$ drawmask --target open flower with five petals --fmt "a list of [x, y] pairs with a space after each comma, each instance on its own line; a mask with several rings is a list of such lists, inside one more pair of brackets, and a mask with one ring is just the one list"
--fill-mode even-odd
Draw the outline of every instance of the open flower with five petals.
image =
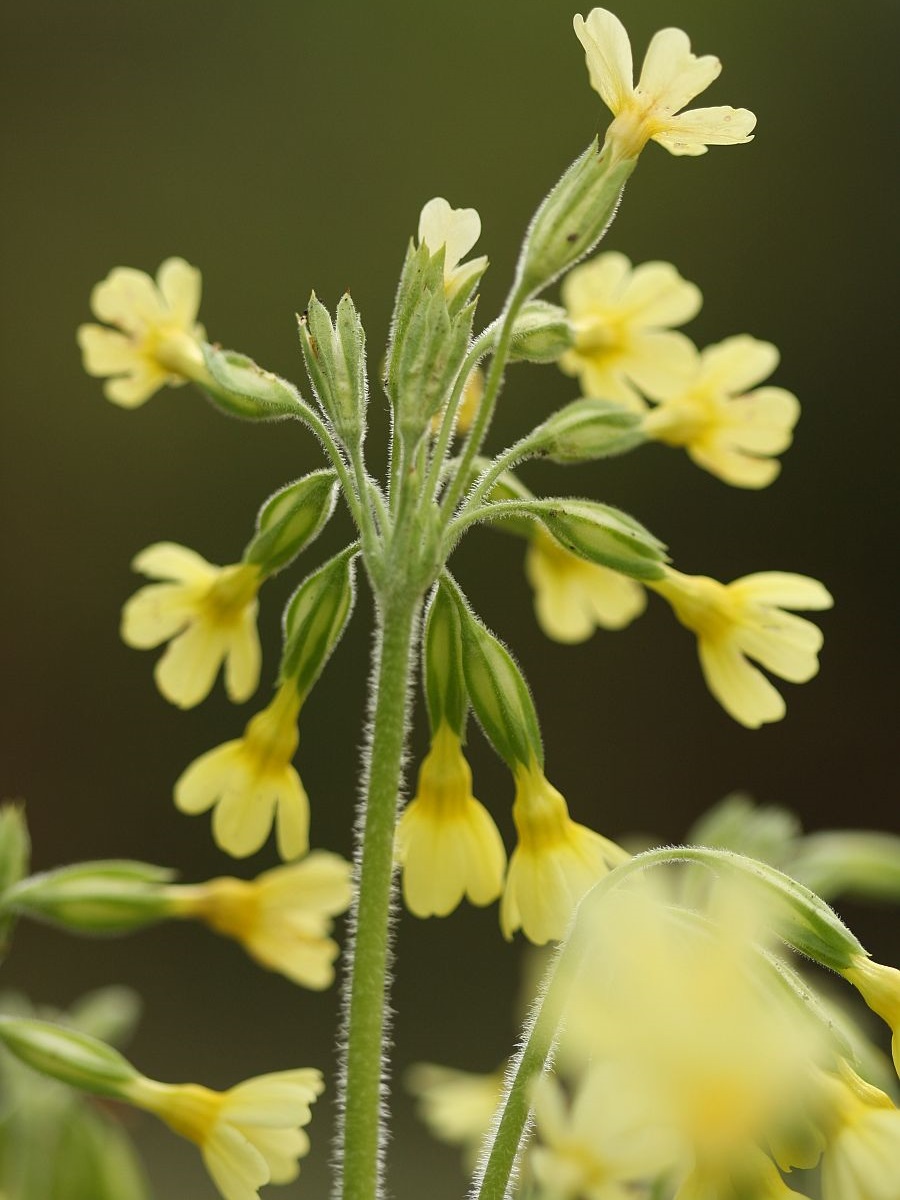
[[663, 577], [647, 584], [669, 602], [680, 623], [697, 634], [700, 665], [710, 691], [733, 718], [751, 729], [784, 717], [786, 703], [772, 684], [748, 659], [754, 659], [770, 673], [791, 682], [806, 682], [818, 672], [818, 653], [824, 638], [816, 625], [783, 609], [822, 610], [832, 607], [832, 598], [822, 583], [794, 573], [764, 572], [743, 577], [727, 585], [705, 576], [687, 576], [669, 568]]
[[164, 698], [184, 709], [195, 706], [208, 695], [224, 662], [226, 691], [232, 700], [239, 703], [248, 699], [258, 687], [261, 655], [256, 623], [258, 590], [263, 579], [258, 565], [244, 563], [221, 567], [210, 564], [194, 551], [173, 543], [157, 543], [143, 550], [133, 561], [134, 570], [161, 581], [145, 586], [127, 601], [122, 612], [121, 635], [127, 645], [141, 649], [154, 648], [167, 640], [170, 644], [155, 668], [155, 679]]
[[826, 1134], [826, 1147], [821, 1164], [822, 1200], [895, 1200], [900, 1194], [900, 1111], [888, 1095], [860, 1078], [847, 1064], [842, 1062], [837, 1073], [823, 1074], [821, 1082], [828, 1109], [823, 1120]]
[[299, 776], [291, 761], [299, 743], [297, 720], [302, 702], [293, 681], [285, 681], [268, 707], [250, 719], [243, 736], [212, 749], [193, 761], [176, 782], [174, 797], [177, 809], [193, 815], [214, 808], [212, 828], [217, 846], [234, 857], [247, 857], [262, 847], [275, 823], [279, 854], [286, 860], [296, 859], [308, 851], [309, 802]]
[[683, 447], [696, 464], [726, 482], [738, 487], [761, 488], [775, 480], [781, 465], [771, 457], [788, 449], [801, 408], [794, 394], [780, 387], [754, 387], [770, 375], [780, 359], [775, 345], [740, 334], [698, 353], [693, 350], [694, 366], [690, 377], [677, 387], [649, 388], [647, 393], [659, 403], [644, 419], [643, 428], [647, 436], [674, 447]]
[[433, 256], [443, 247], [445, 290], [449, 298], [468, 288], [487, 266], [487, 258], [483, 256], [464, 262], [462, 261], [476, 243], [481, 233], [481, 221], [476, 209], [453, 209], [443, 197], [436, 197], [427, 202], [421, 211], [418, 229], [419, 244], [424, 244]]
[[629, 259], [619, 252], [607, 252], [572, 270], [562, 284], [561, 295], [575, 338], [575, 345], [558, 360], [563, 371], [579, 378], [584, 395], [618, 402], [639, 413], [647, 407], [641, 394], [680, 388], [691, 376], [697, 353], [690, 339], [672, 328], [693, 319], [702, 305], [702, 296], [697, 286], [683, 278], [669, 262], [647, 262], [633, 268]]
[[697, 56], [691, 52], [688, 36], [680, 29], [668, 28], [657, 32], [650, 42], [637, 85], [633, 83], [632, 50], [626, 29], [610, 11], [595, 7], [586, 19], [577, 14], [574, 19], [575, 32], [584, 49], [592, 87], [597, 91], [615, 118], [607, 133], [607, 142], [621, 158], [636, 158], [648, 140], [653, 139], [675, 155], [697, 155], [705, 153], [709, 145], [739, 144], [749, 141], [757, 120], [753, 112], [725, 106], [680, 111], [718, 77], [722, 63], [713, 55]]
[[418, 917], [447, 916], [467, 895], [473, 904], [484, 906], [500, 897], [507, 858], [500, 834], [487, 809], [472, 795], [471, 771], [461, 749], [460, 739], [447, 722], [441, 722], [433, 737], [432, 745], [421, 766], [416, 794], [401, 816], [396, 835], [396, 856], [403, 869], [403, 896], [408, 909]]
[[77, 334], [85, 369], [90, 375], [108, 378], [103, 390], [108, 399], [123, 407], [138, 407], [164, 385], [176, 386], [191, 380], [202, 381], [208, 378], [201, 346], [205, 336], [203, 328], [196, 322], [201, 292], [201, 273], [181, 258], [169, 258], [161, 264], [155, 282], [147, 273], [131, 268], [117, 267], [92, 290], [91, 309], [103, 325], [83, 324]]

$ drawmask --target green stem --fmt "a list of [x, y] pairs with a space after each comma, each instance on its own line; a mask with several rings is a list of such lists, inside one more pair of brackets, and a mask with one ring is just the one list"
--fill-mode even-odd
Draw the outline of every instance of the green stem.
[[355, 932], [350, 971], [346, 986], [347, 1029], [343, 1084], [343, 1117], [338, 1157], [342, 1177], [335, 1194], [343, 1200], [374, 1200], [380, 1195], [385, 1135], [382, 1116], [383, 1060], [387, 1025], [386, 1002], [392, 896], [394, 831], [408, 718], [410, 663], [418, 621], [420, 597], [408, 590], [390, 593], [381, 603], [377, 650], [377, 680], [372, 716], [372, 732], [367, 786], [359, 820], [358, 884], [354, 917]]
[[472, 345], [460, 370], [444, 414], [438, 435], [433, 449], [431, 463], [423, 493], [427, 497], [435, 499], [440, 482], [442, 470], [450, 443], [459, 406], [465, 386], [472, 371], [491, 346], [496, 333], [496, 323], [482, 332]]

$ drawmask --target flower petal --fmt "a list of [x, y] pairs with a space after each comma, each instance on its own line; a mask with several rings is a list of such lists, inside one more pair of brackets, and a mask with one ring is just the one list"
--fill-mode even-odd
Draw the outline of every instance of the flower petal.
[[749, 728], [757, 728], [763, 724], [782, 719], [787, 708], [780, 694], [765, 676], [748, 662], [731, 639], [717, 641], [701, 638], [698, 643], [698, 651], [703, 674], [710, 691], [723, 707], [735, 720]]
[[256, 690], [259, 683], [261, 664], [261, 647], [256, 623], [257, 605], [254, 601], [243, 611], [239, 627], [229, 635], [225, 661], [225, 685], [228, 696], [234, 703], [244, 703]]
[[654, 108], [665, 114], [675, 114], [687, 103], [709, 86], [721, 72], [721, 62], [714, 56], [695, 56], [691, 51], [689, 38], [681, 29], [667, 28], [654, 33], [645, 56], [637, 91], [653, 100]]
[[162, 263], [157, 273], [158, 287], [169, 309], [171, 318], [185, 331], [189, 331], [196, 321], [200, 305], [202, 281], [201, 272], [179, 257], [172, 257]]
[[674, 155], [698, 155], [706, 153], [708, 145], [725, 145], [746, 143], [752, 140], [752, 131], [756, 125], [756, 116], [748, 110], [724, 106], [690, 110], [670, 119], [663, 130], [652, 135], [655, 140]]
[[612, 112], [617, 114], [633, 93], [633, 67], [631, 47], [627, 32], [621, 22], [610, 12], [601, 8], [595, 8], [589, 14], [586, 21], [581, 15], [575, 15], [573, 23], [575, 32], [584, 49], [591, 85]]
[[692, 460], [699, 466], [732, 486], [757, 489], [770, 485], [780, 473], [781, 465], [777, 460], [749, 456], [733, 449], [713, 438], [687, 445], [687, 451]]
[[728, 425], [722, 432], [737, 448], [759, 454], [780, 454], [790, 446], [792, 439], [792, 431], [800, 415], [800, 404], [796, 397], [784, 388], [764, 387], [728, 402]]
[[244, 775], [241, 753], [242, 741], [237, 739], [221, 745], [201, 755], [188, 766], [176, 782], [174, 792], [174, 802], [179, 811], [190, 814], [199, 814], [211, 808], [227, 790], [232, 789]]
[[771, 571], [754, 573], [734, 581], [729, 587], [744, 600], [790, 609], [809, 610], [824, 610], [832, 607], [833, 599], [823, 584], [815, 579], [797, 573]]
[[196, 621], [171, 641], [168, 647], [156, 665], [154, 676], [160, 692], [168, 701], [183, 709], [194, 707], [207, 697], [212, 688], [226, 653], [227, 639], [220, 630], [202, 621]]
[[620, 304], [632, 319], [638, 319], [643, 327], [668, 327], [683, 324], [696, 316], [702, 305], [702, 293], [696, 285], [684, 279], [671, 263], [652, 261], [641, 264], [634, 270], [621, 295]]
[[292, 860], [305, 854], [309, 847], [309, 829], [310, 815], [308, 798], [296, 769], [289, 765], [279, 777], [277, 788], [276, 837], [279, 855], [285, 860]]
[[82, 324], [77, 331], [77, 342], [82, 352], [84, 369], [88, 374], [99, 377], [132, 372], [141, 366], [141, 359], [130, 339], [120, 332], [103, 326], [91, 324]]
[[202, 1146], [201, 1151], [204, 1162], [211, 1177], [225, 1200], [259, 1200], [258, 1189], [270, 1181], [270, 1172], [263, 1156], [239, 1131], [221, 1122]]
[[622, 293], [626, 288], [631, 272], [631, 261], [621, 252], [610, 251], [599, 255], [590, 261], [573, 269], [565, 278], [561, 287], [561, 297], [564, 305], [571, 316], [576, 319], [586, 316], [596, 309], [603, 311], [620, 303]]
[[769, 376], [777, 367], [780, 357], [779, 352], [773, 344], [745, 335], [736, 335], [706, 348], [701, 354], [700, 379], [707, 388], [720, 390], [732, 395], [740, 395]]
[[147, 360], [143, 360], [130, 374], [108, 379], [104, 385], [103, 392], [107, 399], [123, 408], [135, 408], [140, 406], [168, 382], [169, 378], [165, 372]]
[[175, 543], [161, 542], [150, 545], [140, 552], [132, 561], [132, 569], [151, 578], [177, 581], [181, 583], [195, 583], [215, 580], [219, 570], [209, 563], [193, 550]]
[[235, 858], [244, 858], [258, 851], [266, 841], [271, 830], [277, 798], [277, 789], [270, 783], [260, 783], [245, 775], [243, 780], [235, 780], [242, 786], [232, 786], [222, 794], [214, 810], [212, 823], [213, 837], [218, 847]]
[[125, 643], [133, 648], [144, 649], [153, 648], [172, 638], [194, 618], [194, 608], [184, 586], [179, 583], [149, 584], [138, 590], [123, 606], [120, 635]]
[[160, 323], [167, 319], [168, 313], [153, 280], [144, 272], [129, 267], [119, 267], [112, 270], [106, 279], [95, 286], [91, 295], [91, 308], [100, 321], [117, 326], [128, 332], [141, 332], [147, 325]]

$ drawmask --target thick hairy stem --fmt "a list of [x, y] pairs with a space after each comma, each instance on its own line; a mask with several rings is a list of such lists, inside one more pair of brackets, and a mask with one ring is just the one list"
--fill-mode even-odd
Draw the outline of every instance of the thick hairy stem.
[[382, 1105], [387, 1025], [387, 988], [390, 959], [390, 933], [393, 879], [393, 842], [407, 725], [412, 653], [421, 605], [418, 596], [389, 597], [381, 607], [376, 654], [376, 676], [367, 782], [358, 824], [357, 891], [353, 918], [354, 934], [345, 989], [346, 1030], [341, 1103], [342, 1117], [338, 1149], [338, 1177], [334, 1195], [341, 1200], [374, 1200], [382, 1194], [383, 1149], [386, 1135]]

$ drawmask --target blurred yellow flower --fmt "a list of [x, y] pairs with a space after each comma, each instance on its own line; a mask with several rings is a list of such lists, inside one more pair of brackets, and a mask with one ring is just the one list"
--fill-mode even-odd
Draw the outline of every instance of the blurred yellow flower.
[[155, 679], [163, 697], [182, 708], [192, 707], [207, 697], [224, 662], [226, 692], [237, 704], [248, 699], [258, 687], [261, 655], [256, 623], [257, 594], [263, 579], [258, 565], [239, 564], [222, 567], [212, 565], [194, 551], [173, 543], [157, 543], [143, 550], [133, 561], [133, 568], [150, 577], [165, 581], [144, 586], [124, 604], [120, 633], [127, 645], [144, 650], [171, 642], [155, 668]]
[[508, 940], [520, 927], [527, 938], [538, 945], [563, 937], [576, 906], [587, 890], [610, 869], [630, 857], [619, 846], [590, 829], [571, 820], [564, 797], [549, 783], [537, 763], [528, 767], [520, 764], [516, 772], [516, 792], [513, 815], [519, 841], [510, 859], [506, 885], [501, 902], [500, 918], [503, 934]]
[[491, 1074], [479, 1074], [428, 1063], [417, 1063], [410, 1068], [406, 1076], [407, 1089], [418, 1099], [419, 1115], [436, 1138], [447, 1143], [462, 1147], [469, 1166], [474, 1167], [484, 1137], [490, 1127], [501, 1098], [503, 1078], [503, 1068]]
[[562, 283], [561, 296], [574, 332], [575, 346], [563, 354], [558, 362], [565, 373], [578, 377], [585, 395], [614, 401], [640, 413], [647, 407], [640, 393], [679, 388], [689, 379], [697, 355], [691, 340], [672, 328], [693, 319], [703, 303], [699, 288], [682, 278], [673, 265], [663, 262], [648, 262], [632, 268], [629, 258], [618, 252], [607, 252], [572, 270]]
[[155, 283], [147, 273], [127, 267], [116, 268], [92, 291], [91, 306], [94, 315], [107, 325], [84, 324], [76, 331], [85, 369], [92, 376], [109, 377], [103, 391], [108, 399], [129, 409], [140, 405], [164, 385], [176, 386], [191, 380], [203, 381], [208, 377], [201, 347], [205, 330], [196, 323], [201, 291], [201, 272], [180, 258], [169, 258], [160, 265]]
[[608, 568], [585, 561], [566, 549], [539, 527], [529, 544], [525, 561], [526, 576], [534, 591], [535, 611], [539, 625], [547, 636], [561, 643], [579, 643], [589, 638], [597, 627], [613, 630], [622, 629], [643, 612], [646, 605], [646, 593], [639, 583]]
[[445, 721], [433, 735], [431, 747], [421, 765], [416, 795], [402, 813], [396, 833], [396, 856], [403, 869], [403, 893], [406, 906], [418, 917], [446, 916], [467, 896], [475, 905], [485, 905], [500, 897], [507, 858], [501, 836], [487, 809], [472, 795], [470, 769], [461, 749], [460, 739]]
[[892, 1052], [895, 1069], [900, 1077], [900, 970], [875, 962], [860, 954], [842, 974], [858, 991], [868, 1006], [888, 1024], [892, 1032]]
[[755, 573], [726, 585], [704, 576], [688, 576], [668, 568], [664, 577], [646, 584], [668, 601], [680, 623], [697, 634], [701, 668], [711, 693], [734, 719], [751, 729], [784, 717], [785, 701], [767, 678], [747, 660], [753, 658], [772, 674], [791, 682], [806, 682], [818, 672], [818, 653], [824, 639], [820, 630], [812, 623], [782, 609], [824, 610], [832, 606], [832, 597], [820, 582], [801, 575], [779, 572]]
[[675, 155], [701, 155], [709, 146], [748, 143], [756, 123], [756, 116], [748, 110], [722, 106], [679, 112], [719, 76], [721, 64], [717, 57], [693, 55], [688, 37], [681, 29], [667, 28], [656, 33], [649, 44], [637, 87], [633, 83], [632, 52], [628, 34], [618, 18], [603, 8], [594, 8], [585, 19], [577, 14], [573, 20], [576, 34], [584, 49], [591, 83], [615, 118], [607, 133], [607, 140], [619, 157], [636, 158], [650, 138]]
[[176, 782], [174, 800], [180, 811], [194, 815], [214, 807], [213, 834], [218, 847], [235, 857], [246, 857], [262, 847], [275, 821], [278, 849], [283, 860], [296, 859], [308, 850], [309, 804], [299, 776], [291, 762], [300, 741], [296, 722], [302, 703], [292, 680], [282, 683], [270, 705], [251, 719], [242, 737], [214, 748], [193, 761]]
[[161, 1118], [173, 1131], [198, 1145], [210, 1176], [225, 1200], [258, 1200], [258, 1189], [268, 1183], [288, 1183], [299, 1175], [299, 1160], [309, 1152], [309, 1139], [303, 1128], [311, 1119], [311, 1106], [324, 1087], [320, 1071], [313, 1069], [296, 1069], [253, 1078], [222, 1093], [194, 1084], [170, 1085], [139, 1077], [123, 1089], [124, 1098]]
[[780, 360], [775, 346], [741, 334], [696, 354], [693, 376], [679, 387], [647, 391], [660, 404], [644, 417], [643, 430], [648, 436], [674, 447], [684, 447], [695, 463], [727, 483], [746, 488], [764, 488], [777, 477], [781, 465], [771, 457], [788, 449], [801, 410], [795, 395], [779, 387], [753, 388], [770, 374]]
[[888, 1095], [863, 1080], [843, 1062], [839, 1072], [822, 1078], [830, 1108], [825, 1118], [828, 1141], [821, 1165], [822, 1200], [895, 1200], [900, 1194], [900, 1111]]
[[424, 244], [433, 256], [443, 247], [445, 256], [444, 263], [445, 289], [449, 299], [475, 278], [487, 266], [487, 258], [483, 256], [465, 262], [461, 261], [475, 244], [480, 236], [482, 223], [476, 209], [453, 209], [445, 199], [436, 197], [426, 203], [420, 214], [418, 230], [419, 244]]
[[352, 898], [351, 867], [342, 857], [325, 851], [314, 851], [301, 862], [275, 867], [250, 882], [228, 877], [193, 886], [174, 886], [168, 889], [173, 915], [203, 920], [215, 931], [238, 941], [257, 962], [305, 987], [318, 990], [329, 987], [334, 978], [333, 964], [339, 953], [338, 945], [331, 938], [332, 918], [346, 910]]

